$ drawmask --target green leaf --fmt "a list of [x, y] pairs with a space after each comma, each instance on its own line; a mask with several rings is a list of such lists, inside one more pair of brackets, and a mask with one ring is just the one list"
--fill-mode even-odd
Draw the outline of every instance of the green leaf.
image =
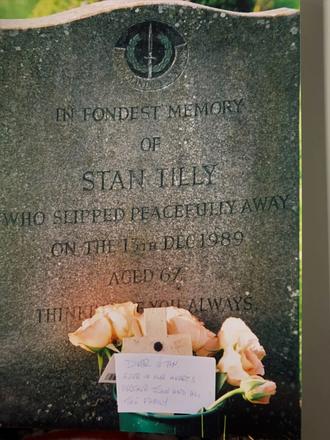
[[0, 0], [0, 19], [26, 18], [30, 15], [38, 0]]
[[110, 360], [112, 356], [112, 355], [111, 351], [107, 348], [105, 348], [104, 351], [106, 355], [108, 358], [108, 360]]
[[300, 0], [275, 0], [274, 3], [274, 8], [280, 8], [284, 7], [291, 8], [299, 9], [300, 7]]
[[262, 393], [255, 393], [251, 399], [249, 400], [254, 401], [260, 401], [258, 400], [262, 399], [267, 396], [267, 394], [260, 392]]
[[101, 352], [97, 352], [98, 365], [99, 371], [99, 375], [101, 376], [103, 366], [103, 362], [104, 362], [103, 356]]
[[217, 396], [218, 394], [222, 388], [225, 383], [227, 378], [227, 374], [225, 373], [217, 372], [216, 375], [216, 392]]

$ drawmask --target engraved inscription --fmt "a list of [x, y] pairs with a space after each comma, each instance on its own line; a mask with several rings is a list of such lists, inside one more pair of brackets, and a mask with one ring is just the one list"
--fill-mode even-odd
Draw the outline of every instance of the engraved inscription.
[[167, 234], [153, 237], [148, 240], [138, 237], [113, 237], [102, 238], [100, 237], [85, 241], [64, 241], [58, 240], [50, 246], [50, 253], [53, 257], [76, 256], [89, 256], [119, 254], [138, 254], [159, 251], [167, 252], [172, 251], [185, 251], [212, 248], [217, 247], [221, 248], [226, 247], [239, 247], [243, 242], [245, 234], [241, 231], [222, 231], [220, 227], [217, 227], [213, 230], [199, 231], [196, 233]]
[[[253, 295], [249, 292], [242, 292], [244, 293], [233, 295], [225, 294], [214, 297], [194, 297], [190, 299], [184, 299], [180, 297], [169, 299], [156, 299], [144, 300], [135, 299], [138, 306], [138, 310], [141, 311], [145, 308], [150, 307], [166, 307], [173, 306], [187, 309], [193, 313], [201, 313], [209, 311], [215, 314], [229, 312], [243, 313], [252, 312], [255, 308]], [[81, 305], [37, 307], [34, 311], [35, 324], [58, 324], [66, 325], [71, 323], [75, 326], [80, 322], [93, 316], [97, 307], [103, 305], [89, 304], [79, 304]]]
[[171, 219], [186, 219], [220, 217], [230, 215], [252, 215], [266, 213], [273, 213], [277, 211], [287, 210], [292, 207], [293, 201], [288, 193], [284, 195], [279, 194], [275, 195], [254, 197], [243, 199], [215, 200], [183, 202], [173, 204], [154, 206], [95, 207], [80, 209], [56, 209], [52, 213], [48, 213], [41, 211], [0, 211], [0, 226], [5, 227], [20, 227], [25, 228], [46, 226], [47, 224], [62, 225], [84, 225], [89, 224], [96, 225], [101, 224], [126, 222], [129, 223], [160, 221], [165, 221]]
[[166, 87], [175, 81], [181, 74], [186, 64], [188, 55], [186, 42], [177, 30], [166, 24], [149, 20], [148, 22], [139, 23], [128, 29], [118, 42], [114, 51], [114, 56], [119, 73], [136, 89], [148, 91], [157, 90]]
[[243, 113], [246, 108], [245, 98], [241, 97], [234, 97], [230, 99], [216, 98], [211, 101], [207, 100], [203, 101], [193, 101], [163, 104], [160, 103], [156, 104], [134, 105], [130, 104], [120, 105], [110, 105], [104, 106], [98, 105], [82, 107], [72, 107], [68, 108], [58, 107], [55, 113], [55, 122], [68, 123], [74, 120], [81, 122], [106, 122], [110, 123], [115, 122], [129, 122], [138, 120], [147, 121], [145, 120], [153, 121], [179, 119], [186, 119], [197, 118], [195, 119], [222, 117]]

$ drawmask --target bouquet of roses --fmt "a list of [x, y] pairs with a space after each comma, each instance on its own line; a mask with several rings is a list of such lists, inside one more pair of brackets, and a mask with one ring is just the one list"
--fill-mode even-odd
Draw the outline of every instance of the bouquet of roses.
[[[265, 404], [269, 403], [270, 397], [276, 393], [276, 384], [263, 378], [265, 372], [262, 360], [266, 354], [257, 337], [241, 319], [232, 317], [225, 320], [217, 334], [209, 330], [194, 316], [187, 310], [174, 307], [166, 307], [167, 331], [169, 335], [180, 334], [187, 334], [191, 336], [193, 352], [198, 356], [214, 356], [218, 359], [217, 370], [221, 375], [222, 386], [225, 381], [234, 388], [222, 395], [211, 405], [207, 409], [211, 409], [221, 405], [223, 401], [236, 394], [240, 394], [251, 403]], [[75, 346], [79, 346], [86, 350], [97, 354], [100, 373], [103, 365], [104, 357], [110, 358], [114, 352], [119, 352], [123, 338], [145, 335], [145, 325], [143, 313], [138, 313], [137, 304], [128, 302], [119, 304], [113, 304], [97, 308], [93, 317], [84, 321], [79, 329], [69, 335], [70, 342]]]

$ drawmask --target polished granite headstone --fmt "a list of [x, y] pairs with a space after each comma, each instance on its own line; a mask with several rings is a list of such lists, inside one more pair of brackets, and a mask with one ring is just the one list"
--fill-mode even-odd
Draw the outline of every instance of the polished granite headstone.
[[299, 439], [299, 362], [298, 315], [299, 279], [298, 104], [299, 90], [299, 15], [293, 10], [281, 9], [261, 14], [239, 14], [180, 1], [151, 1], [103, 2], [37, 20], [1, 20], [1, 164], [0, 232], [1, 236], [1, 422], [3, 426], [37, 426], [115, 428], [118, 422], [109, 386], [98, 383], [97, 363], [94, 356], [69, 344], [67, 333], [77, 328], [100, 305], [131, 300], [143, 307], [175, 306], [187, 308], [216, 332], [227, 316], [241, 317], [255, 332], [268, 353], [265, 359], [266, 377], [277, 382], [278, 391], [269, 406], [252, 406], [237, 398], [227, 409], [229, 430], [257, 436], [258, 432], [271, 438]]

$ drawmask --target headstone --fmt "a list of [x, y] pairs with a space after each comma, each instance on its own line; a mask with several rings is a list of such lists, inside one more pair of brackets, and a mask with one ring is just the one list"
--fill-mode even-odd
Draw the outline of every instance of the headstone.
[[266, 376], [277, 383], [278, 391], [269, 406], [254, 406], [235, 399], [228, 413], [228, 429], [257, 437], [257, 433], [276, 438], [299, 438], [299, 337], [298, 332], [299, 248], [299, 153], [299, 14], [286, 8], [258, 14], [239, 14], [181, 1], [105, 1], [42, 19], [1, 21], [1, 76], [3, 80], [1, 106], [1, 200], [0, 204], [1, 264], [1, 421], [3, 426], [92, 427], [116, 429], [118, 421], [109, 385], [99, 384], [95, 356], [71, 346], [66, 335], [94, 313], [96, 306], [132, 300], [142, 307], [178, 306], [188, 309], [216, 332], [227, 316], [241, 317], [258, 336], [266, 351]]

